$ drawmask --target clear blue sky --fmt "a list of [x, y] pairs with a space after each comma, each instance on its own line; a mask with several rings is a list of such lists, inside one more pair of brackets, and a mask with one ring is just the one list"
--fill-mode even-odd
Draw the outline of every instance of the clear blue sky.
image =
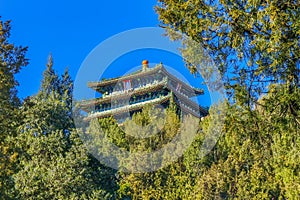
[[[114, 35], [127, 30], [143, 27], [157, 27], [159, 23], [157, 15], [154, 10], [154, 6], [158, 3], [156, 0], [105, 1], [97, 0], [78, 1], [62, 0], [43, 1], [29, 0], [25, 1], [9, 0], [0, 0], [0, 14], [3, 20], [12, 19], [12, 35], [10, 39], [15, 44], [29, 47], [27, 55], [31, 63], [16, 76], [20, 84], [18, 91], [21, 98], [34, 94], [38, 91], [41, 79], [49, 53], [52, 53], [54, 60], [54, 67], [57, 72], [61, 74], [67, 65], [73, 78], [74, 78], [79, 68], [86, 57], [97, 45], [106, 39]], [[126, 66], [125, 62], [131, 61], [130, 65], [137, 66], [145, 58], [152, 62], [157, 62], [161, 61], [165, 64], [166, 56], [145, 51], [146, 52], [137, 52], [124, 60], [124, 56], [114, 63]], [[179, 71], [185, 70], [184, 75], [197, 87], [204, 87], [200, 85], [201, 80], [192, 80], [180, 59], [174, 57], [175, 63], [166, 63], [170, 65], [177, 65]], [[112, 66], [111, 74], [107, 76], [113, 76], [118, 75], [118, 70]], [[206, 101], [204, 104], [208, 105], [210, 100]]]

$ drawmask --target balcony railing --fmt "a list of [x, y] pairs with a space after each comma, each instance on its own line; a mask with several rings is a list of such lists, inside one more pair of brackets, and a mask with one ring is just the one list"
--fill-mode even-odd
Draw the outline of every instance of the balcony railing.
[[171, 97], [171, 94], [169, 94], [165, 96], [159, 96], [155, 98], [147, 98], [140, 101], [135, 101], [134, 103], [114, 108], [110, 107], [103, 109], [97, 110], [90, 112], [88, 117], [85, 119], [90, 119], [92, 118], [110, 115], [112, 115], [115, 113], [120, 113], [141, 108], [145, 105], [148, 104], [154, 104], [161, 103], [167, 100]]

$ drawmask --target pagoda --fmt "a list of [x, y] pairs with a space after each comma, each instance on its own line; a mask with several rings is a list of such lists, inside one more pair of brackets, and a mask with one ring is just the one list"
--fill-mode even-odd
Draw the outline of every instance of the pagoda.
[[82, 101], [80, 104], [82, 109], [88, 113], [88, 114], [85, 120], [89, 120], [95, 118], [103, 118], [111, 116], [117, 116], [120, 121], [125, 120], [125, 118], [130, 117], [136, 112], [140, 111], [147, 105], [160, 105], [166, 108], [172, 100], [176, 105], [181, 115], [191, 114], [192, 115], [199, 118], [206, 116], [208, 111], [190, 98], [195, 97], [204, 93], [202, 89], [194, 88], [179, 79], [167, 71], [165, 67], [161, 64], [157, 65], [154, 67], [150, 68], [146, 59], [142, 63], [142, 69], [130, 74], [116, 78], [104, 79], [102, 81], [92, 82], [88, 82], [88, 87], [100, 93], [101, 97], [89, 100]]

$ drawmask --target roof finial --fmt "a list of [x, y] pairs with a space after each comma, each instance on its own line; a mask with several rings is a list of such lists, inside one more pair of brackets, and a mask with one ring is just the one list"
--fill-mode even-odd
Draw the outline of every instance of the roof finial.
[[148, 60], [143, 60], [142, 63], [142, 70], [145, 71], [149, 68], [148, 62], [149, 64]]

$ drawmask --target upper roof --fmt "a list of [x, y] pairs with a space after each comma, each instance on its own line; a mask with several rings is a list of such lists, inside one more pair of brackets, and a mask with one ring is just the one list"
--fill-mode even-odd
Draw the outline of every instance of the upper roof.
[[88, 87], [89, 87], [100, 92], [102, 88], [108, 85], [112, 85], [117, 83], [121, 81], [136, 78], [138, 77], [150, 75], [155, 73], [160, 72], [164, 74], [172, 80], [177, 81], [175, 82], [180, 82], [182, 86], [183, 87], [188, 91], [195, 94], [196, 95], [200, 95], [204, 93], [203, 89], [197, 88], [192, 87], [186, 83], [182, 81], [167, 71], [165, 67], [161, 64], [159, 64], [152, 68], [148, 68], [145, 70], [139, 70], [129, 74], [119, 77], [112, 78], [108, 79], [104, 79], [100, 81], [92, 82], [88, 82]]

